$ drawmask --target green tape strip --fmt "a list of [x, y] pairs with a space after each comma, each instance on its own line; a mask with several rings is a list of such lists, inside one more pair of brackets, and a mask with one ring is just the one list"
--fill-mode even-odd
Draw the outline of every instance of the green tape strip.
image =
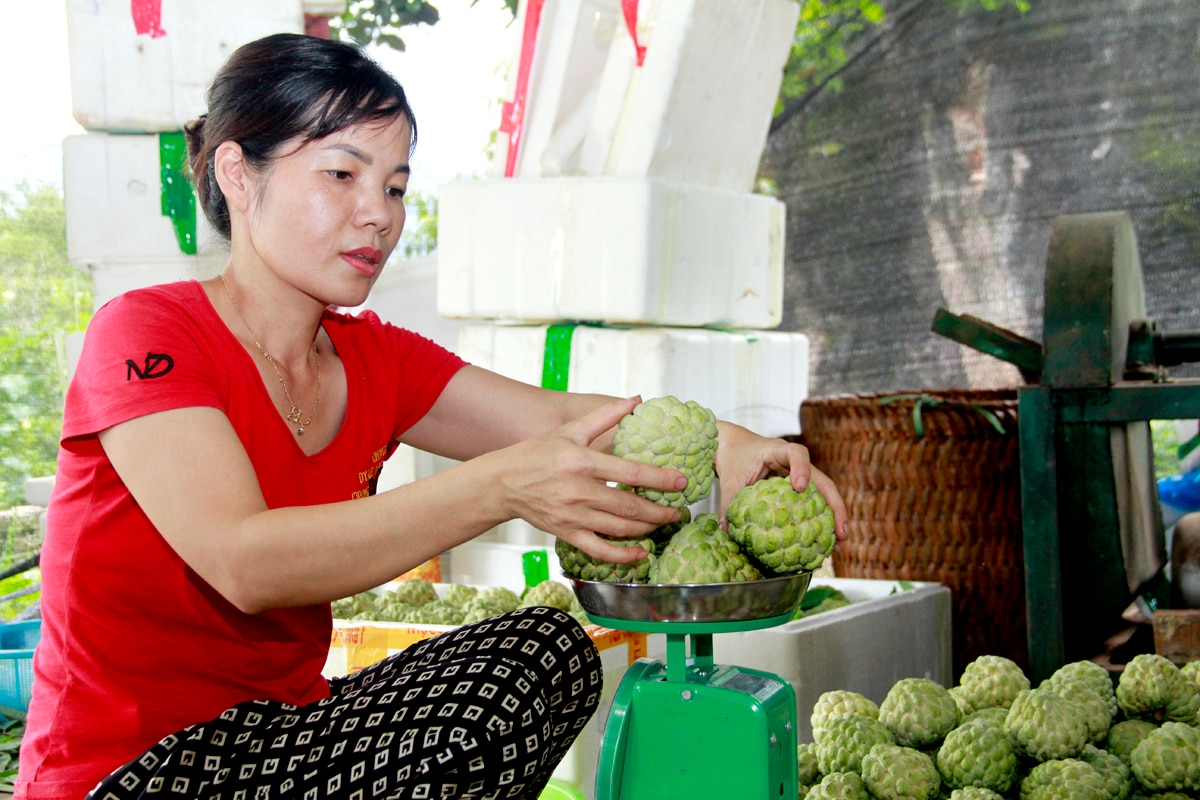
[[185, 170], [187, 155], [186, 141], [183, 132], [164, 132], [159, 135], [161, 194], [161, 212], [171, 219], [180, 249], [185, 254], [194, 255], [197, 251], [196, 237], [197, 223], [195, 195]]
[[559, 324], [549, 326], [546, 331], [541, 386], [545, 388], [560, 391], [567, 391], [571, 354], [572, 338], [576, 325], [572, 324]]

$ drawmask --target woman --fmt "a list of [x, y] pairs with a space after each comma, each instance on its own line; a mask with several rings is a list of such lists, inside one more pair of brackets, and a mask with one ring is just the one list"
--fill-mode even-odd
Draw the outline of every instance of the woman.
[[[205, 216], [231, 242], [228, 263], [217, 278], [130, 291], [96, 313], [68, 394], [58, 475], [42, 557], [44, 629], [19, 773], [18, 798], [133, 798], [535, 797], [597, 705], [600, 688], [599, 654], [572, 618], [549, 608], [525, 609], [437, 637], [343, 680], [321, 677], [329, 642], [331, 601], [378, 585], [508, 519], [522, 518], [598, 557], [624, 563], [643, 554], [600, 539], [641, 535], [679, 516], [613, 484], [679, 490], [684, 476], [610, 455], [612, 427], [638, 400], [545, 391], [491, 374], [368, 312], [354, 318], [328, 309], [361, 305], [400, 237], [416, 125], [401, 86], [355, 48], [321, 39], [279, 34], [239, 48], [209, 89], [209, 112], [189, 127], [190, 163]], [[833, 485], [809, 466], [804, 449], [722, 423], [716, 464], [728, 492], [770, 472], [789, 474], [798, 487], [812, 478], [846, 519]], [[464, 462], [432, 477], [376, 495], [373, 484], [382, 462], [401, 441]]]

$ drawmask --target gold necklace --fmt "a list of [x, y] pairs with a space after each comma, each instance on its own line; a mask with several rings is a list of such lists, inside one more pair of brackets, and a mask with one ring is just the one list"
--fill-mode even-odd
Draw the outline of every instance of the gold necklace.
[[292, 399], [287, 385], [282, 373], [274, 359], [258, 340], [257, 336], [247, 321], [233, 295], [223, 273], [219, 273], [219, 277], [224, 287], [226, 293], [237, 315], [241, 320], [250, 334], [254, 345], [264, 358], [273, 368], [289, 405], [289, 409], [285, 416], [288, 421], [296, 425], [296, 434], [302, 436], [306, 428], [311, 425], [319, 407], [321, 396], [322, 373], [320, 360], [316, 341], [313, 342], [312, 351], [317, 360], [317, 388], [312, 410], [307, 421], [302, 421], [302, 411]]

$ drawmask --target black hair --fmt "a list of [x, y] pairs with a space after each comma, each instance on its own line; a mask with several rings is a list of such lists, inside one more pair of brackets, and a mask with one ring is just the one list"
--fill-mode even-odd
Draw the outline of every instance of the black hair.
[[242, 45], [230, 57], [213, 80], [207, 94], [207, 113], [184, 126], [188, 145], [188, 162], [200, 206], [211, 225], [227, 239], [231, 234], [229, 210], [215, 177], [214, 152], [223, 141], [235, 141], [240, 145], [248, 165], [263, 172], [280, 153], [282, 146], [296, 139], [305, 144], [358, 124], [406, 118], [412, 132], [412, 147], [416, 142], [416, 121], [401, 84], [357, 46], [299, 34], [275, 34]]

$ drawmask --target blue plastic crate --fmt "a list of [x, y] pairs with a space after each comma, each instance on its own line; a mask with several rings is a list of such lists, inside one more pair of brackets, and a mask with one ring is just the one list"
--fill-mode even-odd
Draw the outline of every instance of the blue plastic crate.
[[22, 711], [28, 710], [33, 681], [32, 661], [35, 647], [40, 640], [41, 620], [0, 624], [0, 706]]
[[0, 650], [22, 650], [35, 648], [40, 640], [42, 623], [40, 619], [26, 621], [0, 624]]

